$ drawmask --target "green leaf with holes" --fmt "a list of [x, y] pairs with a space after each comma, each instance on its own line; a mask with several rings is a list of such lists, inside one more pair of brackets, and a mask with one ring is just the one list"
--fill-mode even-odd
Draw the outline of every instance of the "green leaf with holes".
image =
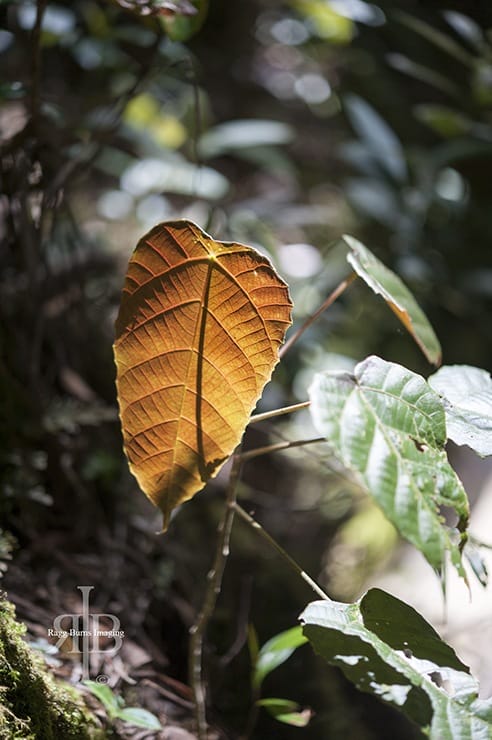
[[410, 606], [379, 589], [371, 589], [360, 601], [350, 604], [326, 601], [311, 602], [300, 617], [304, 633], [314, 648], [327, 662], [340, 668], [349, 680], [361, 690], [373, 694], [406, 714], [433, 740], [487, 740], [492, 737], [492, 700], [479, 700], [478, 695], [479, 685], [456, 655], [453, 649], [443, 642], [435, 630]]
[[417, 343], [429, 362], [437, 366], [441, 361], [441, 346], [433, 329], [424, 313], [407, 287], [400, 278], [371, 253], [362, 243], [350, 236], [344, 235], [344, 240], [351, 250], [347, 256], [348, 261], [355, 271], [374, 292], [382, 296], [386, 302]]
[[[311, 413], [315, 427], [328, 441], [336, 454], [361, 484], [374, 498], [390, 521], [395, 525], [402, 535], [419, 549], [434, 568], [441, 570], [447, 551], [460, 574], [465, 577], [460, 554], [465, 542], [469, 513], [468, 500], [461, 483], [448, 462], [444, 447], [446, 440], [445, 414], [441, 400], [422, 377], [399, 365], [372, 356], [355, 367], [354, 374], [342, 372], [326, 372], [317, 374], [310, 388]], [[455, 515], [455, 526], [447, 526], [439, 507], [446, 507]]]

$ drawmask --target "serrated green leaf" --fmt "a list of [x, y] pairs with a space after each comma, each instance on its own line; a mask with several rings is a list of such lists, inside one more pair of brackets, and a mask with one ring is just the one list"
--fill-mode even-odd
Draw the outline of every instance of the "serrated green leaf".
[[[461, 559], [461, 550], [465, 541], [469, 512], [468, 501], [461, 483], [448, 462], [444, 449], [446, 434], [444, 409], [439, 397], [420, 376], [401, 366], [372, 356], [355, 367], [354, 374], [339, 372], [324, 372], [316, 375], [309, 391], [311, 401], [310, 409], [315, 427], [328, 441], [345, 466], [352, 471], [363, 486], [374, 498], [390, 521], [395, 525], [402, 535], [419, 549], [434, 568], [442, 568], [447, 550], [460, 574], [465, 577]], [[440, 506], [452, 508], [458, 518], [457, 527], [448, 527], [439, 511]]]
[[489, 740], [492, 736], [492, 700], [478, 700], [478, 684], [451, 648], [443, 642], [435, 631], [414, 609], [379, 589], [372, 589], [358, 602], [351, 604], [323, 601], [310, 603], [300, 618], [304, 632], [317, 652], [328, 662], [339, 667], [343, 672], [360, 690], [373, 694], [404, 712], [434, 740]]
[[296, 626], [273, 637], [264, 644], [258, 654], [253, 674], [253, 686], [258, 688], [268, 674], [287, 660], [299, 646], [304, 644], [308, 641], [304, 636], [300, 627]]
[[[299, 705], [295, 702], [290, 700], [275, 698], [266, 698], [256, 702], [258, 706], [264, 707], [276, 720], [289, 725], [299, 727], [306, 727], [312, 716], [311, 709], [301, 709]], [[307, 642], [307, 637], [304, 641]]]
[[343, 238], [351, 250], [347, 256], [347, 260], [356, 272], [376, 294], [381, 295], [398, 318], [413, 337], [428, 360], [436, 366], [440, 364], [441, 358], [441, 346], [433, 329], [425, 315], [413, 296], [401, 279], [370, 252], [361, 242], [345, 234]]
[[485, 370], [470, 366], [462, 365], [444, 366], [428, 378], [429, 385], [443, 398], [446, 417], [447, 432], [450, 439], [458, 445], [466, 445], [474, 450], [479, 456], [484, 457], [492, 455], [492, 379], [490, 374]]
[[118, 712], [118, 718], [121, 719], [130, 724], [152, 730], [159, 730], [163, 728], [157, 717], [147, 710], [136, 707], [126, 707]]

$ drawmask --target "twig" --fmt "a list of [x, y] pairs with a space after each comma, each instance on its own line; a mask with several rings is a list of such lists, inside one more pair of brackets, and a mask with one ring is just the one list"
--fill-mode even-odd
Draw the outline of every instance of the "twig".
[[229, 481], [226, 504], [222, 518], [219, 524], [217, 545], [213, 565], [207, 576], [207, 585], [203, 605], [197, 620], [190, 630], [189, 667], [190, 680], [194, 698], [197, 732], [199, 740], [206, 740], [207, 736], [206, 707], [206, 695], [202, 675], [203, 644], [208, 623], [212, 615], [221, 587], [223, 574], [229, 551], [230, 535], [234, 518], [235, 510], [236, 490], [242, 461], [240, 456], [234, 456]]
[[235, 501], [232, 505], [237, 514], [262, 536], [277, 552], [289, 565], [312, 589], [318, 596], [325, 600], [332, 601], [329, 597], [321, 588], [301, 567], [281, 546], [262, 526]]
[[248, 423], [249, 425], [261, 422], [270, 419], [274, 417], [291, 413], [309, 407], [310, 401], [300, 402], [300, 403], [278, 409], [276, 409], [262, 413], [253, 415], [250, 419]]
[[265, 454], [291, 448], [322, 442], [326, 442], [326, 438], [321, 437], [306, 439], [302, 440], [286, 441], [272, 444], [262, 447], [256, 448], [240, 454], [237, 456], [244, 462]]
[[30, 99], [31, 119], [35, 125], [39, 116], [40, 98], [41, 55], [41, 39], [42, 21], [45, 9], [47, 4], [47, 0], [37, 0], [35, 24], [32, 33], [31, 81]]
[[279, 352], [279, 358], [281, 359], [298, 340], [302, 335], [321, 315], [327, 308], [331, 306], [334, 302], [357, 277], [357, 273], [353, 272], [336, 287], [314, 314], [308, 317], [304, 323], [301, 326], [289, 339], [281, 348]]

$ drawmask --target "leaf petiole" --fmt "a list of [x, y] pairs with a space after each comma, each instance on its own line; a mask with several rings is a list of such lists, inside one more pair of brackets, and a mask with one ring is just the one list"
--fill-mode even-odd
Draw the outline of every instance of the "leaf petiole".
[[281, 359], [298, 340], [307, 329], [321, 316], [324, 311], [332, 305], [335, 301], [358, 276], [356, 272], [352, 272], [349, 276], [338, 285], [315, 312], [315, 313], [308, 317], [305, 321], [285, 343], [279, 350], [279, 359]]
[[261, 422], [281, 415], [285, 415], [309, 407], [311, 401], [300, 402], [300, 403], [261, 413], [253, 415], [250, 419], [248, 423], [249, 425]]
[[266, 542], [277, 551], [277, 552], [288, 564], [295, 573], [302, 578], [321, 599], [331, 601], [330, 597], [324, 592], [321, 588], [280, 545], [262, 526], [262, 525], [249, 514], [235, 501], [232, 505], [234, 511], [256, 531], [261, 535]]
[[242, 462], [244, 462], [269, 453], [291, 448], [303, 446], [322, 442], [326, 442], [326, 438], [322, 437], [317, 437], [308, 439], [280, 442], [253, 449], [243, 453], [236, 455]]

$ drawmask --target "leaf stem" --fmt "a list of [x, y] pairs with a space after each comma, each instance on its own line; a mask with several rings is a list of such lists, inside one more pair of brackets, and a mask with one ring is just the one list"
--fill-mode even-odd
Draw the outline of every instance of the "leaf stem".
[[294, 572], [302, 578], [321, 599], [331, 601], [330, 597], [324, 592], [321, 588], [280, 545], [262, 526], [235, 501], [232, 505], [236, 513], [256, 531], [257, 531], [270, 546], [274, 548], [277, 552], [289, 565]]
[[204, 640], [208, 624], [214, 610], [221, 587], [224, 570], [229, 553], [230, 536], [235, 513], [236, 490], [242, 462], [242, 458], [238, 455], [233, 457], [227, 493], [226, 505], [221, 519], [218, 526], [218, 535], [215, 556], [213, 565], [207, 576], [207, 584], [202, 608], [196, 621], [190, 630], [189, 663], [189, 676], [194, 699], [197, 730], [199, 740], [206, 740], [207, 736], [206, 705], [206, 694], [202, 674], [203, 650]]
[[317, 437], [308, 439], [280, 442], [253, 449], [236, 455], [244, 462], [265, 454], [291, 448], [322, 442], [326, 442], [326, 437]]
[[281, 359], [298, 340], [302, 335], [321, 315], [326, 309], [332, 305], [335, 301], [357, 277], [357, 273], [352, 272], [347, 278], [338, 285], [315, 312], [315, 313], [308, 317], [298, 330], [295, 332], [281, 348], [279, 352], [279, 359]]
[[251, 417], [248, 423], [249, 425], [261, 422], [277, 416], [288, 414], [309, 407], [311, 401], [307, 401], [296, 404], [276, 409], [262, 413], [256, 414]]

